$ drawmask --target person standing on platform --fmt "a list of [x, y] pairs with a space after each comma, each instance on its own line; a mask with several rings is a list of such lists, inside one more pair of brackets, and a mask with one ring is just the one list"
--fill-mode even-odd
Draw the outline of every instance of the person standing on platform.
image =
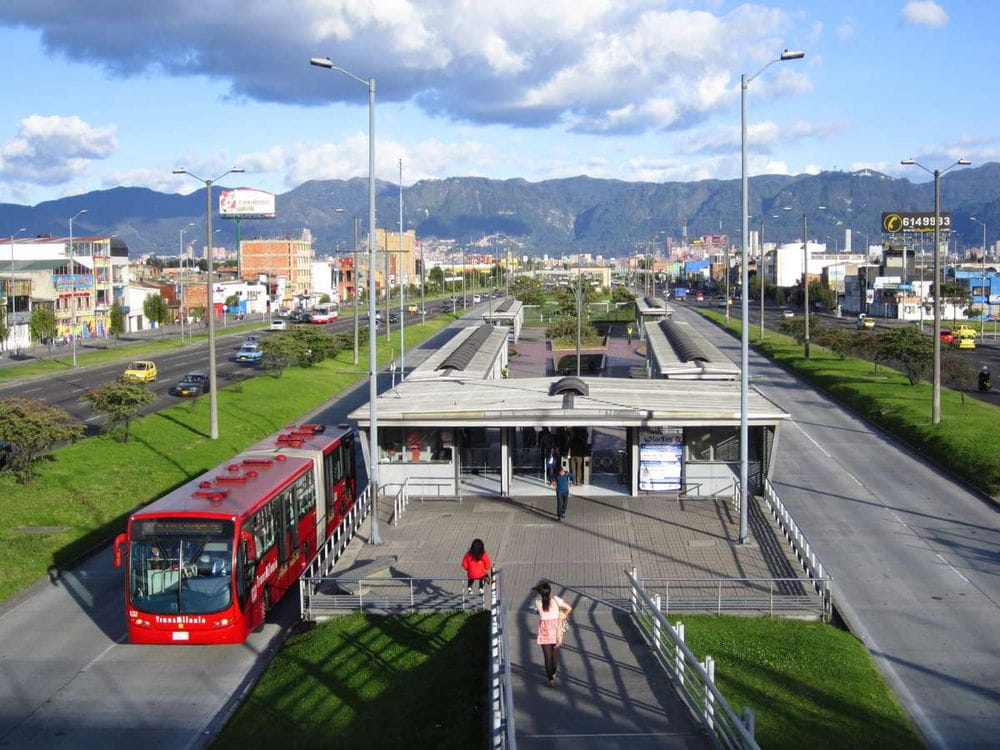
[[633, 332], [633, 327], [631, 323], [627, 327], [627, 342], [630, 346], [632, 340]]
[[570, 445], [570, 470], [571, 474], [578, 483], [583, 483], [585, 479], [584, 474], [584, 457], [588, 452], [588, 447], [585, 428], [578, 427], [573, 429]]
[[467, 594], [472, 596], [474, 584], [478, 582], [479, 594], [484, 595], [484, 587], [491, 574], [492, 563], [489, 555], [485, 550], [484, 542], [477, 538], [472, 541], [469, 549], [465, 554], [461, 562], [461, 567], [467, 572], [468, 585]]
[[562, 521], [566, 513], [568, 502], [568, 498], [571, 484], [575, 483], [575, 478], [572, 472], [568, 472], [565, 467], [560, 466], [555, 477], [550, 483], [555, 489], [556, 493], [556, 513], [558, 521]]

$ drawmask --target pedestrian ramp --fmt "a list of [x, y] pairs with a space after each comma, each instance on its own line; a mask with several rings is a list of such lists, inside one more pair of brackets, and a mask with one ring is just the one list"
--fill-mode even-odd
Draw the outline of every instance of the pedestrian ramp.
[[511, 647], [511, 673], [517, 745], [521, 750], [537, 748], [612, 749], [676, 748], [681, 749], [711, 747], [711, 743], [677, 695], [669, 679], [639, 635], [626, 612], [590, 606], [585, 598], [568, 594], [565, 598], [574, 608], [570, 627], [559, 655], [559, 668], [554, 688], [547, 685], [541, 651], [534, 639], [536, 615], [525, 608], [508, 611], [511, 632], [522, 635]]

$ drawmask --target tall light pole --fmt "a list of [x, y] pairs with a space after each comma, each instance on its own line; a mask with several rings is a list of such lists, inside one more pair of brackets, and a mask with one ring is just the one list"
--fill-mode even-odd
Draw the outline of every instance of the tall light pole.
[[[808, 214], [803, 211], [803, 271], [802, 282], [803, 286], [804, 332], [803, 352], [805, 358], [810, 358], [810, 320], [809, 297], [809, 280], [808, 263], [809, 259], [808, 246]], [[816, 210], [823, 210], [826, 206], [818, 206]]]
[[580, 378], [581, 372], [581, 346], [582, 324], [582, 300], [583, 296], [582, 287], [582, 279], [580, 263], [580, 253], [578, 249], [577, 254], [577, 281], [576, 285], [577, 315], [576, 355], [576, 376]]
[[983, 320], [982, 333], [985, 338], [985, 325], [988, 306], [989, 295], [987, 291], [986, 284], [986, 223], [974, 217], [970, 217], [971, 220], [981, 225], [983, 229], [982, 260], [982, 276], [981, 285], [983, 297]]
[[956, 166], [966, 166], [972, 163], [966, 159], [959, 159], [945, 169], [930, 169], [911, 158], [902, 160], [900, 164], [917, 166], [932, 175], [934, 179], [934, 253], [933, 287], [934, 293], [933, 361], [932, 413], [931, 422], [935, 425], [941, 421], [941, 342], [940, 338], [941, 328], [941, 311], [940, 307], [941, 289], [940, 224], [940, 176]]
[[[742, 324], [741, 331], [740, 404], [740, 518], [739, 543], [744, 544], [749, 541], [748, 520], [748, 504], [750, 496], [748, 482], [748, 414], [749, 324], [748, 265], [747, 256], [749, 240], [749, 211], [747, 157], [747, 92], [749, 84], [775, 62], [804, 58], [804, 52], [784, 50], [776, 59], [770, 61], [753, 76], [741, 75], [741, 187], [742, 213], [741, 282], [742, 286], [741, 303]], [[728, 316], [729, 297], [727, 288], [726, 307]]]
[[369, 487], [372, 506], [371, 537], [369, 541], [373, 545], [381, 543], [379, 532], [377, 507], [378, 493], [377, 382], [376, 334], [375, 325], [375, 177], [374, 173], [375, 167], [374, 122], [376, 83], [374, 78], [363, 79], [342, 68], [335, 66], [329, 58], [310, 58], [310, 65], [338, 71], [367, 87], [369, 94], [369, 277], [369, 392], [370, 422], [369, 445]]
[[180, 298], [180, 339], [182, 344], [184, 340], [185, 304], [185, 287], [184, 264], [184, 242], [183, 242], [185, 231], [190, 227], [195, 226], [195, 222], [191, 222], [179, 230], [179, 276]]
[[73, 368], [77, 367], [76, 327], [77, 323], [77, 308], [75, 266], [75, 257], [73, 245], [73, 223], [75, 219], [84, 213], [88, 212], [86, 208], [81, 210], [69, 219], [69, 240], [68, 245], [70, 260], [71, 288], [72, 316], [71, 320], [72, 364]]
[[405, 376], [405, 322], [404, 293], [405, 288], [403, 270], [404, 259], [403, 254], [403, 201], [402, 178], [402, 161], [400, 157], [399, 162], [399, 234], [397, 269], [399, 278], [400, 300], [400, 378], [401, 382]]
[[209, 331], [209, 392], [210, 414], [210, 439], [214, 440], [218, 439], [218, 412], [215, 334], [213, 260], [212, 199], [212, 185], [220, 179], [230, 174], [242, 174], [245, 170], [235, 167], [212, 179], [204, 179], [183, 168], [174, 169], [172, 174], [185, 174], [203, 183], [206, 188], [206, 252], [207, 274], [206, 288], [207, 292], [206, 303]]
[[359, 284], [358, 250], [359, 234], [359, 217], [355, 214], [353, 224], [354, 231], [353, 244], [353, 252], [352, 267], [354, 280], [353, 287], [354, 319], [353, 330], [354, 328], [353, 349], [353, 364], [358, 366], [359, 360], [359, 350], [358, 346], [359, 330], [359, 311], [358, 307], [360, 291]]

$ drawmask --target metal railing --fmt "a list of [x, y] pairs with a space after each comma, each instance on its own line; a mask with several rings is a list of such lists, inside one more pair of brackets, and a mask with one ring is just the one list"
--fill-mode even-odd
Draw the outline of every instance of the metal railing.
[[506, 600], [500, 571], [494, 571], [492, 592], [493, 598], [490, 614], [491, 684], [492, 727], [491, 736], [491, 749], [496, 750], [516, 750], [515, 716], [510, 663], [510, 651], [509, 627], [506, 610]]
[[398, 526], [399, 520], [402, 515], [405, 511], [409, 501], [409, 477], [406, 477], [399, 486], [393, 501], [393, 512], [390, 521], [393, 526]]
[[363, 521], [371, 510], [370, 489], [366, 486], [355, 501], [331, 536], [318, 549], [303, 574], [303, 578], [322, 577], [330, 572]]
[[812, 588], [811, 582], [796, 578], [671, 578], [641, 578], [640, 583], [649, 595], [659, 594], [663, 613], [683, 611], [698, 612], [754, 614], [813, 615], [825, 620], [827, 612], [824, 598]]
[[372, 576], [365, 577], [326, 575], [321, 577], [303, 577], [300, 582], [303, 619], [314, 621], [358, 611], [370, 611], [380, 614], [396, 614], [422, 612], [462, 611], [488, 608], [488, 596], [467, 592], [467, 577], [412, 578], [408, 577]]
[[676, 629], [668, 622], [661, 609], [658, 595], [652, 599], [644, 590], [635, 570], [626, 570], [631, 594], [631, 618], [657, 660], [671, 678], [675, 691], [698, 722], [711, 736], [714, 742], [721, 747], [745, 750], [760, 750], [753, 735], [754, 717], [749, 709], [744, 710], [742, 718], [737, 716], [715, 684], [715, 661], [708, 655], [701, 663], [684, 642], [683, 623], [677, 623]]
[[771, 513], [793, 550], [799, 562], [822, 599], [824, 606], [824, 619], [828, 620], [832, 614], [832, 578], [826, 575], [824, 566], [819, 560], [807, 538], [797, 525], [775, 491], [769, 480], [763, 477], [764, 498]]

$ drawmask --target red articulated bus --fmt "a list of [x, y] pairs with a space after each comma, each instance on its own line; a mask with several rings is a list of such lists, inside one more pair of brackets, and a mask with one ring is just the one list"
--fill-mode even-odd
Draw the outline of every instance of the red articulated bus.
[[126, 532], [115, 539], [115, 567], [125, 566], [127, 627], [132, 644], [216, 644], [244, 642], [248, 633], [262, 626], [268, 610], [294, 585], [320, 546], [326, 541], [356, 501], [354, 434], [345, 424], [332, 429], [322, 425], [292, 425], [131, 515]]

